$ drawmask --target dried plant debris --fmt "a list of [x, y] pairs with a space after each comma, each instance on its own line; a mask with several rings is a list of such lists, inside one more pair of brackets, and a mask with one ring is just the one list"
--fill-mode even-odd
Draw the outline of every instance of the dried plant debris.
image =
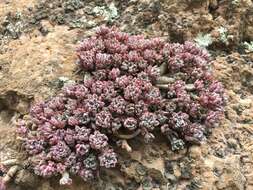
[[199, 33], [195, 39], [194, 40], [198, 45], [204, 48], [206, 48], [210, 45], [212, 44], [213, 40], [210, 34], [207, 34]]
[[243, 44], [245, 48], [245, 51], [248, 53], [252, 53], [253, 51], [253, 41], [249, 42], [244, 42]]

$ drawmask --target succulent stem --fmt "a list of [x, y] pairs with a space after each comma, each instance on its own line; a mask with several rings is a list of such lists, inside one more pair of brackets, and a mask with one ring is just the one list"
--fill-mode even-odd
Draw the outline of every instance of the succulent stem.
[[20, 169], [19, 166], [15, 165], [16, 166], [12, 166], [8, 171], [7, 174], [3, 177], [3, 181], [6, 183], [10, 181], [11, 179], [12, 178], [13, 178], [17, 171]]
[[70, 178], [69, 173], [65, 171], [62, 175], [62, 177], [59, 182], [61, 186], [62, 185], [70, 185], [72, 183], [72, 179]]
[[162, 75], [166, 73], [167, 68], [167, 64], [165, 61], [164, 64], [163, 62], [159, 68], [160, 68], [160, 75]]
[[173, 78], [168, 77], [164, 76], [162, 76], [158, 78], [156, 82], [158, 84], [166, 84], [175, 82], [175, 79]]
[[122, 149], [124, 149], [128, 152], [132, 152], [132, 148], [131, 147], [127, 142], [126, 140], [122, 140], [122, 146], [121, 144]]
[[11, 159], [7, 160], [0, 163], [5, 166], [10, 166], [17, 165], [18, 164], [18, 160], [16, 159]]
[[141, 131], [140, 129], [136, 130], [134, 133], [130, 134], [121, 134], [117, 133], [116, 136], [122, 139], [131, 139], [139, 135]]
[[156, 84], [156, 87], [160, 88], [158, 89], [168, 90], [169, 89], [168, 84]]

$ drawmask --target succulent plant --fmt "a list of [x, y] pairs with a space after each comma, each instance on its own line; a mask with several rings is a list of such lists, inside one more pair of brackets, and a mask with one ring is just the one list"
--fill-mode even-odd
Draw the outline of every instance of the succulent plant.
[[[24, 141], [24, 148], [33, 160], [40, 160], [33, 163], [35, 173], [44, 177], [62, 174], [61, 184], [71, 184], [70, 174], [78, 175], [86, 181], [94, 178], [99, 166], [107, 168], [115, 167], [117, 160], [117, 154], [113, 151], [110, 141], [112, 136], [120, 140], [142, 137], [145, 142], [150, 142], [155, 138], [154, 131], [159, 131], [168, 138], [173, 150], [177, 150], [183, 148], [186, 142], [198, 143], [205, 138], [205, 133], [218, 124], [224, 108], [224, 90], [222, 84], [214, 79], [210, 68], [209, 53], [190, 41], [183, 44], [170, 44], [159, 38], [148, 39], [141, 35], [132, 35], [119, 31], [115, 27], [110, 28], [102, 26], [97, 31], [95, 35], [82, 41], [77, 49], [78, 65], [90, 77], [79, 83], [65, 85], [63, 89], [57, 96], [33, 106], [30, 113], [32, 125], [28, 125], [24, 120], [20, 122], [18, 130]], [[131, 148], [123, 141], [125, 147]]]

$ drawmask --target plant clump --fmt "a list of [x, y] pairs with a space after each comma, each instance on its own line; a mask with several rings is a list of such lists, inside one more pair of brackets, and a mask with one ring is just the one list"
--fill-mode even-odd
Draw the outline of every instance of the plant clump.
[[100, 166], [108, 168], [115, 167], [117, 160], [117, 155], [113, 150], [110, 141], [111, 137], [124, 141], [124, 146], [131, 150], [125, 140], [141, 135], [145, 142], [151, 142], [159, 132], [167, 137], [174, 151], [184, 147], [185, 142], [198, 143], [203, 140], [209, 130], [217, 125], [223, 113], [224, 101], [224, 92], [222, 84], [215, 80], [210, 70], [209, 54], [203, 49], [191, 42], [185, 42], [185, 44], [170, 44], [159, 38], [148, 39], [141, 35], [132, 35], [118, 31], [116, 28], [100, 27], [94, 36], [83, 40], [77, 49], [78, 65], [89, 77], [78, 83], [66, 85], [58, 95], [44, 102], [34, 105], [30, 112], [31, 122], [21, 121], [18, 130], [24, 141], [24, 147], [32, 159], [35, 173], [45, 177], [62, 174], [61, 184], [67, 184], [72, 183], [69, 174], [78, 175], [87, 180], [94, 178]]
[[[108, 168], [115, 167], [117, 161], [117, 157], [108, 143], [108, 139], [107, 135], [100, 132], [99, 129], [93, 126], [94, 122], [90, 118], [89, 114], [95, 113], [95, 109], [102, 108], [103, 104], [99, 104], [90, 106], [90, 113], [83, 107], [84, 101], [83, 99], [86, 95], [85, 88], [76, 88], [72, 87], [55, 97], [47, 101], [34, 105], [30, 112], [31, 120], [26, 122], [24, 120], [19, 123], [18, 132], [24, 141], [23, 145], [30, 158], [35, 174], [46, 178], [61, 174], [63, 179], [59, 180], [61, 184], [69, 184], [73, 181], [69, 178], [69, 174], [81, 176], [86, 181], [95, 178], [100, 165]], [[96, 98], [95, 96], [94, 99], [90, 99], [91, 102], [95, 104]], [[77, 91], [70, 91], [75, 89]]]

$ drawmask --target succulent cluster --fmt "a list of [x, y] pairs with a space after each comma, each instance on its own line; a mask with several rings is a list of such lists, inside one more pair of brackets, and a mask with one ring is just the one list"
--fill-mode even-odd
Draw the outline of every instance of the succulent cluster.
[[[18, 131], [20, 136], [24, 138], [24, 147], [31, 158], [31, 162], [34, 167], [34, 172], [38, 175], [45, 177], [49, 177], [62, 174], [61, 184], [70, 184], [71, 180], [69, 174], [77, 175], [82, 177], [86, 181], [94, 178], [100, 165], [108, 168], [115, 167], [117, 161], [117, 157], [108, 143], [108, 137], [99, 131], [99, 129], [93, 126], [94, 122], [90, 118], [89, 114], [95, 114], [98, 106], [102, 107], [103, 103], [95, 105], [96, 97], [88, 97], [89, 102], [84, 100], [83, 97], [87, 95], [85, 90], [88, 90], [84, 87], [79, 89], [79, 86], [71, 86], [60, 94], [47, 101], [34, 105], [30, 112], [31, 120], [27, 122], [24, 120], [19, 122], [19, 126]], [[82, 105], [91, 103], [95, 103], [89, 107], [90, 111], [89, 113]]]
[[[154, 137], [152, 130], [159, 129], [168, 137], [171, 142], [175, 139], [179, 142], [187, 141], [196, 143], [201, 141], [205, 136], [204, 134], [211, 128], [218, 124], [219, 119], [223, 112], [224, 102], [224, 92], [222, 84], [215, 80], [210, 70], [209, 53], [192, 42], [185, 42], [185, 44], [173, 44], [167, 43], [159, 38], [146, 39], [143, 35], [131, 35], [118, 31], [114, 28], [101, 27], [93, 37], [84, 40], [78, 48], [78, 52], [79, 60], [78, 64], [85, 72], [90, 73], [95, 88], [91, 92], [100, 91], [95, 93], [101, 98], [104, 103], [103, 109], [107, 111], [110, 124], [103, 124], [113, 131], [117, 130], [122, 131], [127, 129], [128, 131], [139, 130], [147, 142], [151, 141]], [[107, 91], [110, 90], [110, 98], [104, 99], [109, 96], [103, 94], [102, 85]], [[118, 123], [115, 129], [114, 120]]]
[[166, 58], [166, 68], [165, 75], [171, 79], [169, 84], [161, 84], [160, 87], [166, 90], [166, 98], [168, 103], [164, 106], [168, 107], [167, 112], [170, 113], [169, 120], [166, 124], [162, 126], [162, 132], [170, 136], [171, 136], [172, 131], [178, 133], [175, 135], [187, 141], [197, 143], [201, 141], [205, 136], [204, 134], [217, 125], [224, 111], [224, 106], [225, 102], [224, 95], [224, 90], [222, 84], [214, 79], [214, 77], [210, 70], [209, 56], [205, 50], [201, 49], [196, 45], [190, 42], [186, 42], [185, 44], [165, 44], [163, 51]]
[[155, 138], [154, 131], [159, 131], [169, 139], [173, 150], [181, 149], [185, 142], [199, 143], [205, 137], [205, 133], [217, 124], [223, 112], [224, 102], [224, 91], [222, 85], [214, 79], [210, 69], [209, 54], [204, 50], [189, 41], [184, 44], [170, 44], [159, 38], [146, 39], [143, 35], [132, 35], [121, 32], [114, 28], [100, 27], [95, 36], [85, 39], [78, 48], [77, 53], [79, 58], [78, 64], [88, 77], [80, 83], [66, 85], [58, 96], [33, 106], [30, 113], [32, 120], [30, 124], [24, 121], [20, 122], [19, 131], [24, 140], [24, 147], [32, 158], [35, 173], [48, 178], [53, 175], [62, 174], [61, 185], [70, 183], [69, 173], [80, 176], [85, 180], [93, 178], [100, 165], [107, 168], [116, 167], [117, 157], [109, 143], [109, 137], [113, 136], [119, 139], [126, 139], [141, 135], [146, 142], [150, 142]]

